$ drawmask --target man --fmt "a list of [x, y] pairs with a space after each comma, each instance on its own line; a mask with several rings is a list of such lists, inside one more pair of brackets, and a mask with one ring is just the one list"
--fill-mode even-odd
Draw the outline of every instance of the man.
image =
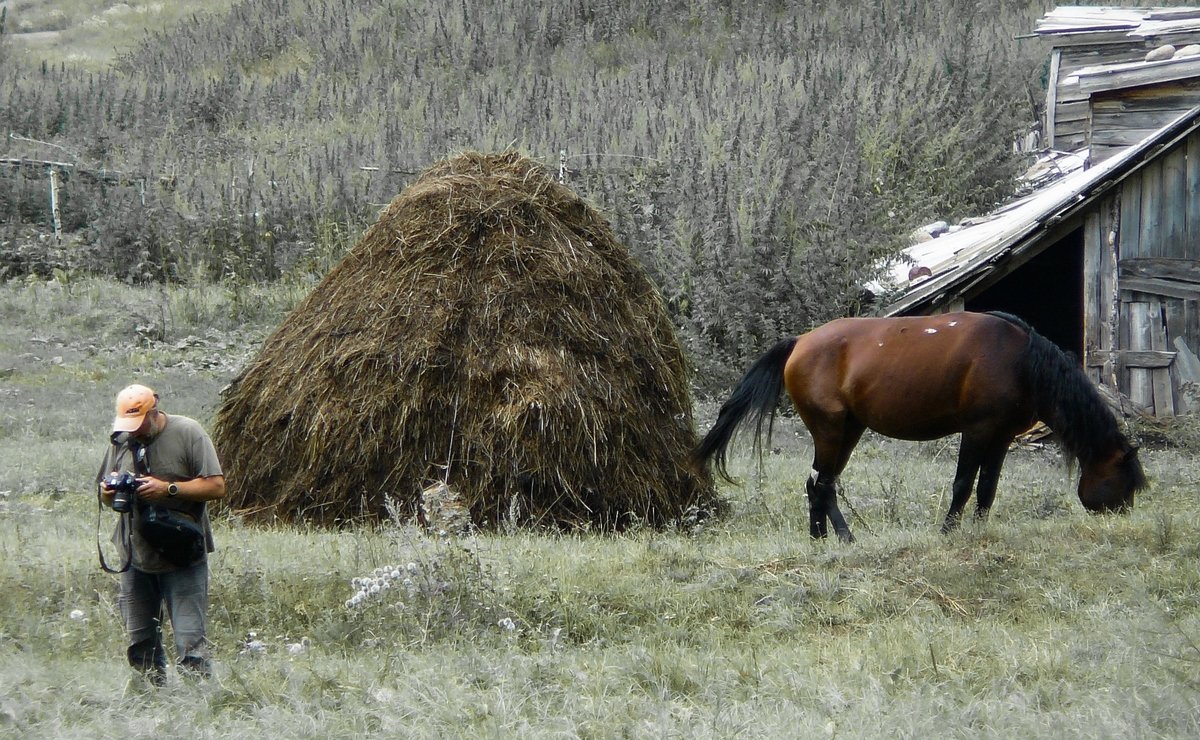
[[[214, 549], [206, 502], [224, 497], [225, 479], [214, 446], [201, 425], [189, 417], [167, 414], [158, 408], [158, 394], [144, 385], [130, 385], [118, 393], [110, 446], [98, 482], [102, 502], [111, 508], [115, 492], [103, 480], [108, 471], [129, 471], [137, 477], [136, 497], [130, 513], [121, 515], [112, 541], [128, 556], [130, 567], [121, 574], [119, 601], [128, 634], [128, 662], [158, 686], [165, 680], [166, 656], [162, 638], [162, 607], [170, 615], [179, 668], [198, 676], [210, 675], [207, 637], [208, 567], [206, 554]], [[201, 527], [205, 543], [196, 561], [179, 565], [170, 562], [141, 536], [138, 525], [143, 507], [162, 506], [185, 515]]]

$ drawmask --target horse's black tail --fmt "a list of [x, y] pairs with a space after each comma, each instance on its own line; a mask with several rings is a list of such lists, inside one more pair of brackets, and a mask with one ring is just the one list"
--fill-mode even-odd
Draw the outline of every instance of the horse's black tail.
[[712, 429], [706, 434], [692, 454], [692, 460], [702, 466], [715, 457], [715, 469], [723, 479], [733, 482], [726, 468], [727, 448], [737, 429], [748, 415], [753, 416], [755, 423], [754, 449], [761, 454], [761, 440], [764, 418], [768, 423], [768, 440], [770, 439], [774, 418], [784, 381], [783, 374], [784, 367], [798, 339], [793, 337], [779, 342], [758, 359], [745, 373], [730, 397], [722, 406]]

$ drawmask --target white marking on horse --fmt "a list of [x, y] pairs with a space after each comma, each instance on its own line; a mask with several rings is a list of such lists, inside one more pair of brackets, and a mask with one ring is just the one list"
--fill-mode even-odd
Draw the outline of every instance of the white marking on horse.
[[952, 327], [956, 326], [958, 322], [956, 321], [951, 321], [953, 322], [949, 322], [949, 326]]
[[929, 334], [935, 334], [939, 332], [935, 329], [931, 328], [924, 329], [924, 333]]

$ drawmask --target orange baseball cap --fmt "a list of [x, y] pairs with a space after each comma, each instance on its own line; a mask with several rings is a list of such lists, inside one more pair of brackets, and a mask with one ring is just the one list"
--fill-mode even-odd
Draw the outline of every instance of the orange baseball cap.
[[146, 415], [157, 406], [158, 397], [152, 389], [143, 385], [133, 384], [120, 391], [116, 399], [116, 414], [113, 425], [113, 432], [133, 432], [140, 428]]

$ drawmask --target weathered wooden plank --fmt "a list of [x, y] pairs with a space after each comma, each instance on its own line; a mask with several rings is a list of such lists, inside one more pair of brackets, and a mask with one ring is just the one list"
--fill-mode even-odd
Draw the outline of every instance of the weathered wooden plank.
[[1047, 119], [1044, 132], [1048, 147], [1055, 148], [1056, 127], [1056, 121], [1059, 113], [1057, 96], [1058, 82], [1060, 71], [1061, 52], [1055, 48], [1051, 54], [1046, 103]]
[[1176, 352], [1176, 364], [1180, 379], [1191, 383], [1200, 383], [1200, 360], [1190, 348], [1182, 337], [1175, 337], [1173, 342]]
[[1056, 122], [1060, 124], [1063, 123], [1070, 123], [1081, 124], [1086, 121], [1089, 115], [1090, 106], [1087, 98], [1083, 97], [1075, 101], [1068, 101], [1060, 100], [1057, 106]]
[[[1100, 278], [1101, 286], [1100, 301], [1101, 311], [1097, 322], [1101, 323], [1102, 345], [1105, 349], [1114, 350], [1119, 347], [1120, 317], [1120, 301], [1117, 270], [1121, 231], [1120, 217], [1121, 207], [1121, 192], [1119, 190], [1106, 199], [1100, 211], [1105, 214], [1104, 238]], [[1115, 369], [1110, 366], [1104, 379], [1115, 388], [1118, 386]]]
[[1136, 175], [1129, 178], [1120, 189], [1120, 221], [1117, 256], [1119, 260], [1144, 256], [1139, 242], [1141, 230], [1140, 222], [1141, 202], [1141, 188]]
[[[1086, 136], [1089, 126], [1089, 121], [1086, 119], [1076, 120], [1059, 118], [1056, 123], [1056, 142], [1058, 142], [1057, 148], [1062, 149], [1062, 140], [1065, 137], [1070, 140], [1078, 140], [1082, 141]], [[1072, 149], [1063, 149], [1065, 151], [1075, 151]]]
[[[1174, 391], [1169, 368], [1155, 368], [1152, 372], [1152, 382], [1154, 393], [1154, 407], [1156, 416], [1167, 418], [1175, 416]], [[1150, 301], [1151, 341], [1151, 350], [1160, 353], [1165, 353], [1168, 346], [1166, 330], [1164, 319], [1162, 301]]]
[[1102, 128], [1098, 129], [1094, 128], [1091, 135], [1092, 145], [1124, 148], [1139, 143], [1155, 133], [1160, 127], [1151, 127], [1153, 128], [1124, 129]]
[[1200, 57], [1187, 57], [1180, 59], [1173, 59], [1160, 62], [1136, 63], [1078, 73], [1079, 88], [1082, 92], [1092, 94], [1103, 91], [1188, 79], [1200, 76]]
[[1186, 213], [1187, 209], [1186, 196], [1186, 148], [1177, 145], [1173, 150], [1166, 153], [1163, 157], [1163, 232], [1162, 255], [1168, 258], [1187, 258], [1197, 254], [1196, 246], [1186, 242]]
[[1185, 315], [1185, 331], [1183, 335], [1185, 341], [1192, 347], [1196, 347], [1200, 346], [1200, 302], [1194, 301], [1184, 301]]
[[1192, 245], [1189, 257], [1200, 257], [1200, 131], [1194, 131], [1189, 136], [1185, 144], [1187, 154], [1185, 176], [1185, 211], [1186, 239], [1188, 244]]
[[1090, 353], [1087, 362], [1088, 367], [1101, 367], [1107, 362], [1111, 362], [1115, 368], [1120, 369], [1124, 368], [1153, 369], [1169, 367], [1175, 360], [1177, 352], [1167, 351], [1145, 350], [1122, 350], [1118, 351], [1098, 351]]
[[[1125, 278], [1120, 281], [1121, 291], [1132, 294], [1144, 294], [1148, 296], [1161, 296], [1179, 298], [1187, 300], [1195, 300], [1200, 299], [1200, 287], [1194, 284], [1153, 278]], [[1131, 296], [1131, 300], [1141, 300], [1135, 296]]]
[[1093, 165], [1100, 163], [1123, 151], [1128, 147], [1122, 146], [1118, 146], [1098, 145], [1093, 143], [1090, 147], [1089, 156], [1089, 162]]
[[1059, 39], [1055, 38], [1055, 47], [1060, 50], [1062, 59], [1059, 80], [1088, 67], [1137, 61], [1144, 58], [1145, 49], [1142, 44], [1132, 43], [1128, 36], [1122, 35], [1110, 40], [1117, 43], [1106, 43], [1104, 38], [1093, 37], [1095, 43], [1069, 46], [1060, 46]]
[[1179, 96], [1179, 100], [1172, 100], [1162, 96], [1149, 99], [1130, 99], [1125, 97], [1106, 101], [1093, 101], [1091, 108], [1093, 120], [1102, 121], [1115, 128], [1142, 127], [1156, 126], [1160, 128], [1172, 122], [1192, 109], [1200, 102], [1200, 88], [1184, 96]]
[[1121, 278], [1142, 278], [1161, 279], [1196, 283], [1200, 284], [1200, 259], [1188, 258], [1166, 258], [1143, 257], [1121, 259], [1118, 265], [1118, 273]]
[[1144, 89], [1124, 90], [1089, 99], [1093, 110], [1109, 115], [1148, 112], [1160, 112], [1165, 113], [1173, 111], [1185, 112], [1194, 106], [1197, 96], [1200, 92], [1200, 81], [1188, 81], [1165, 88], [1160, 86]]
[[[1129, 348], [1133, 351], [1146, 351], [1150, 349], [1150, 335], [1151, 331], [1150, 314], [1150, 305], [1141, 301], [1128, 303], [1128, 313], [1130, 324], [1130, 339]], [[1134, 367], [1128, 367], [1129, 383], [1129, 395], [1131, 400], [1143, 409], [1152, 409], [1154, 405], [1153, 378], [1150, 369]]]
[[1163, 302], [1166, 325], [1167, 339], [1172, 342], [1176, 337], [1186, 336], [1186, 299], [1172, 298], [1167, 298]]
[[1142, 192], [1141, 199], [1141, 233], [1139, 239], [1141, 250], [1141, 256], [1150, 256], [1159, 257], [1164, 256], [1161, 252], [1162, 196], [1162, 162], [1153, 158], [1141, 171], [1140, 176]]
[[[1084, 244], [1083, 249], [1083, 345], [1085, 364], [1093, 352], [1103, 348], [1101, 309], [1102, 302], [1101, 298], [1103, 254], [1106, 246], [1102, 217], [1100, 211], [1092, 211], [1085, 216], [1083, 231]], [[1090, 376], [1093, 381], [1103, 381], [1102, 373], [1091, 372]]]
[[1186, 107], [1149, 110], [1145, 109], [1137, 109], [1120, 111], [1092, 109], [1092, 125], [1094, 131], [1112, 131], [1116, 135], [1128, 136], [1148, 130], [1152, 133], [1171, 123], [1200, 103], [1200, 94], [1194, 103]]
[[1169, 368], [1171, 382], [1174, 393], [1175, 414], [1193, 413], [1195, 409], [1189, 394], [1183, 392], [1182, 384], [1184, 380], [1180, 364], [1186, 360], [1178, 350], [1177, 346], [1186, 334], [1186, 309], [1187, 301], [1179, 299], [1168, 299], [1163, 302], [1167, 337], [1177, 354], [1175, 362]]

